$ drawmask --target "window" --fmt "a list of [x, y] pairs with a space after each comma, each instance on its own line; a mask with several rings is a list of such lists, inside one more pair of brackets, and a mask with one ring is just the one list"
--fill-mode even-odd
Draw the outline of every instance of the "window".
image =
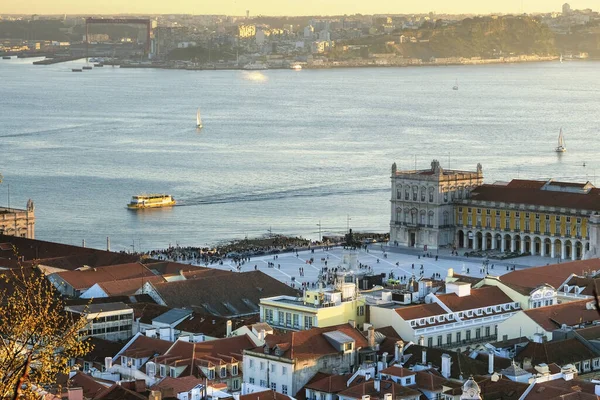
[[[443, 215], [443, 225], [447, 226], [448, 224], [449, 226], [449, 214], [448, 212], [444, 212]], [[461, 219], [462, 221], [462, 218]]]
[[467, 207], [467, 211], [469, 214], [472, 213], [472, 208], [469, 207], [468, 209]]
[[344, 343], [344, 351], [351, 351], [353, 347], [352, 342], [346, 342], [348, 343]]
[[442, 337], [440, 334], [437, 338], [437, 345], [438, 347], [442, 346]]
[[547, 220], [545, 222], [545, 232], [546, 234], [550, 234], [550, 222], [551, 221]]
[[449, 344], [452, 342], [452, 335], [450, 332], [448, 335], [447, 333], [446, 343]]
[[507, 217], [505, 217], [505, 229], [508, 230], [510, 229], [510, 219]]
[[427, 346], [429, 347], [433, 347], [433, 339], [434, 338], [430, 337], [427, 340]]
[[255, 383], [255, 379], [252, 377], [249, 378], [249, 383], [252, 384], [254, 384]]
[[425, 225], [425, 220], [426, 218], [425, 213], [423, 210], [420, 215], [420, 223], [423, 225]]
[[215, 370], [212, 368], [208, 370], [208, 379], [213, 380], [214, 380], [215, 376]]
[[273, 310], [271, 309], [265, 309], [265, 316], [266, 322], [271, 323], [273, 322]]
[[161, 377], [165, 377], [166, 375], [166, 366], [162, 365], [160, 367], [160, 375]]
[[434, 194], [433, 189], [430, 189], [429, 192], [429, 202], [433, 202], [434, 200]]
[[516, 231], [520, 230], [520, 219], [516, 219], [515, 222], [515, 230], [518, 230]]
[[221, 378], [225, 378], [227, 375], [227, 371], [226, 367], [221, 367], [220, 372], [220, 376]]
[[364, 315], [365, 307], [363, 306], [358, 306], [357, 309], [357, 314], [358, 316], [362, 316]]
[[469, 214], [467, 217], [467, 226], [472, 226], [472, 216]]
[[535, 230], [536, 232], [540, 232], [540, 222], [537, 218], [535, 222]]
[[448, 202], [448, 192], [444, 192], [443, 198], [444, 200], [444, 202]]
[[405, 200], [409, 200], [410, 198], [409, 189], [407, 189], [409, 188], [405, 189]]
[[232, 385], [234, 390], [238, 390], [240, 387], [239, 382], [241, 382], [237, 379], [234, 379], [232, 383]]
[[285, 324], [284, 323], [284, 312], [282, 311], [278, 311], [278, 323], [281, 325]]
[[571, 234], [571, 226], [572, 225], [568, 224], [566, 226], [566, 236], [570, 236]]
[[287, 395], [288, 393], [288, 386], [286, 385], [282, 385], [281, 388], [282, 388], [281, 390], [282, 394]]
[[495, 211], [495, 216], [498, 217], [500, 216], [500, 211], [498, 210]]
[[271, 388], [271, 390], [275, 391], [277, 390], [277, 386], [276, 382], [272, 382], [270, 386]]
[[313, 324], [312, 323], [312, 316], [306, 316], [305, 315], [304, 320], [305, 329], [308, 329], [312, 328]]
[[486, 228], [491, 228], [491, 218], [492, 217], [488, 216], [486, 218]]
[[271, 364], [270, 367], [271, 373], [275, 373], [276, 368], [275, 364]]
[[515, 218], [520, 218], [520, 212], [515, 212]]
[[421, 190], [421, 201], [424, 202], [425, 202], [426, 198], [426, 188], [423, 187]]
[[254, 361], [255, 360], [251, 359], [249, 361], [249, 366], [250, 368], [254, 368]]
[[475, 331], [475, 338], [478, 339], [481, 337], [481, 328], [476, 328]]
[[599, 368], [600, 366], [600, 359], [597, 359], [597, 358], [593, 360], [593, 367], [595, 368]]
[[291, 325], [292, 320], [291, 317], [291, 313], [287, 312], [286, 315], [286, 324], [289, 328]]
[[176, 371], [173, 367], [171, 370], [170, 368], [170, 377], [175, 378], [176, 376]]
[[397, 189], [397, 199], [401, 199], [402, 198], [401, 193], [401, 189]]
[[477, 208], [476, 211], [477, 214], [481, 214], [482, 212], [483, 211], [479, 208]]
[[466, 339], [467, 341], [471, 339], [471, 330], [469, 329], [467, 330], [466, 331]]
[[525, 220], [525, 230], [528, 231], [530, 230], [530, 222], [527, 218], [527, 220]]
[[299, 315], [297, 314], [293, 314], [293, 326], [295, 327], [299, 327]]
[[267, 387], [267, 383], [266, 380], [260, 380], [260, 385], [261, 387], [265, 387], [265, 388]]
[[265, 370], [265, 364], [262, 360], [260, 363], [260, 369], [261, 371]]
[[571, 222], [571, 217], [566, 217], [566, 222], [569, 223]]
[[434, 213], [432, 212], [431, 211], [428, 215], [428, 225], [433, 225], [434, 221]]
[[413, 187], [413, 195], [412, 197], [413, 201], [417, 201], [418, 199], [418, 191], [417, 187]]
[[283, 366], [282, 367], [282, 375], [287, 375], [287, 367]]
[[460, 213], [459, 212], [458, 219], [458, 223], [459, 225], [463, 225], [463, 215]]
[[488, 326], [486, 327], [485, 328], [485, 336], [488, 337], [490, 336], [490, 327]]
[[526, 212], [525, 214], [525, 218], [528, 219], [530, 218], [530, 213]]
[[461, 332], [456, 332], [456, 339], [457, 343], [461, 341]]
[[238, 374], [238, 366], [237, 364], [233, 364], [231, 368], [231, 375], [233, 376], [237, 376]]
[[558, 222], [560, 222], [561, 218], [559, 215], [556, 215], [555, 217], [555, 221]]

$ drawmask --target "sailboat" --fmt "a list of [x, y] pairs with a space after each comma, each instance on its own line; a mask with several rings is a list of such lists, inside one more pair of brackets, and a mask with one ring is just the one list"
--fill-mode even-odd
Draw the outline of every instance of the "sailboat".
[[558, 139], [558, 145], [555, 150], [555, 151], [559, 153], [566, 152], [566, 148], [562, 130], [562, 128], [561, 127]]
[[453, 85], [453, 90], [457, 90], [459, 89], [458, 85], [458, 81], [456, 80], [454, 87]]
[[200, 109], [198, 107], [196, 119], [197, 119], [197, 129], [202, 129], [203, 127], [203, 126], [200, 113]]

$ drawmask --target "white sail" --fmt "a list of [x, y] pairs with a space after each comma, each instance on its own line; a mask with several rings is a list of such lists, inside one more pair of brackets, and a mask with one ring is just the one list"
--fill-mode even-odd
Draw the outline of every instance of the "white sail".
[[557, 152], [565, 152], [566, 150], [566, 148], [563, 133], [561, 127], [558, 139], [558, 145], [555, 150]]
[[202, 128], [202, 122], [200, 114], [200, 110], [198, 107], [197, 114], [197, 126], [198, 128]]

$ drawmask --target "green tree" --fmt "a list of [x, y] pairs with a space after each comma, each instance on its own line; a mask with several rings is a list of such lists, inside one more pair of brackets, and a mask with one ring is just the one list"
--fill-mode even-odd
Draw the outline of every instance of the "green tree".
[[21, 267], [15, 270], [9, 270], [0, 275], [2, 289], [0, 291], [0, 399], [28, 399], [39, 398], [39, 394], [34, 393], [34, 388], [55, 383], [57, 374], [70, 372], [68, 363], [71, 358], [83, 355], [91, 349], [78, 332], [87, 325], [85, 318], [72, 316], [64, 311], [64, 305], [55, 288], [46, 279], [43, 273], [36, 268]]

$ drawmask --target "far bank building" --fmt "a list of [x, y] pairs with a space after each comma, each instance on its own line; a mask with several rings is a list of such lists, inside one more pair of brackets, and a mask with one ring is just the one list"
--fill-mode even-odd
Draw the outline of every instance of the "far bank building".
[[415, 247], [427, 250], [434, 250], [440, 247], [455, 246], [455, 202], [469, 196], [470, 191], [483, 183], [483, 176], [481, 164], [477, 165], [476, 171], [446, 170], [442, 168], [437, 160], [432, 160], [430, 169], [399, 171], [394, 162], [391, 175], [392, 187], [390, 242], [403, 246]]
[[398, 171], [395, 163], [392, 167], [392, 186], [390, 240], [391, 244], [414, 247], [427, 251], [445, 247], [492, 252], [513, 252], [569, 260], [600, 257], [600, 190], [589, 182], [581, 183], [562, 182], [551, 180], [526, 180], [514, 179], [508, 182], [498, 182], [491, 184], [483, 184], [482, 166], [478, 163], [476, 171], [445, 170], [433, 159], [430, 169], [420, 170]]

